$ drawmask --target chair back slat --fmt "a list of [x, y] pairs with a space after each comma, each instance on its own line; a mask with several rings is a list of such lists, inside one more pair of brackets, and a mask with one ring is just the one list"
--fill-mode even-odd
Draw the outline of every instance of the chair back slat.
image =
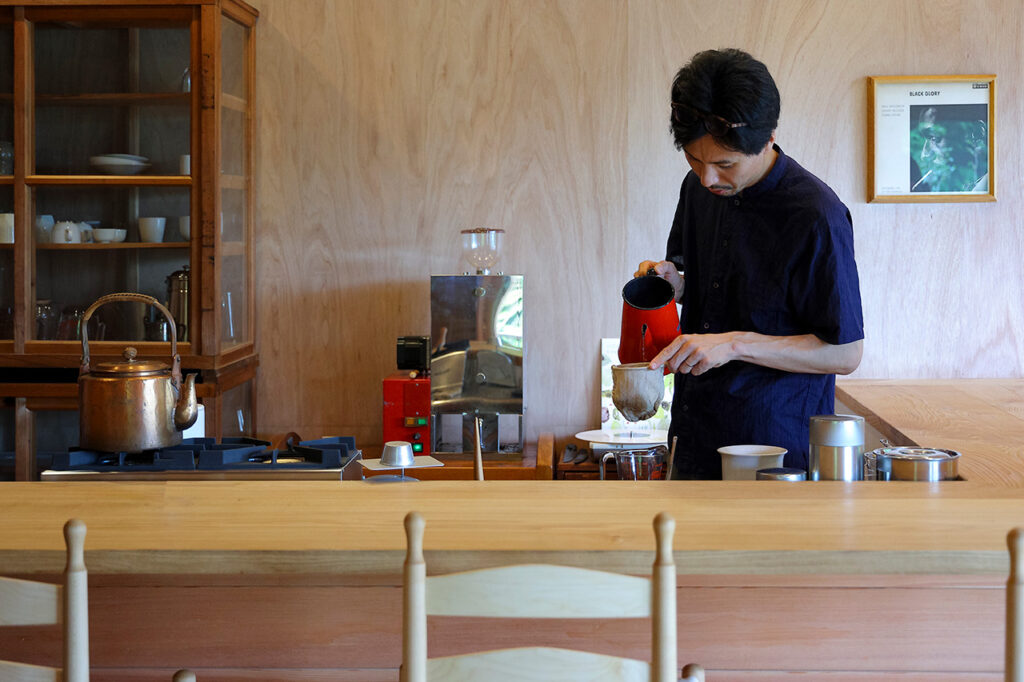
[[615, 574], [586, 569], [555, 565], [533, 564], [507, 566], [436, 576], [427, 578], [426, 608], [429, 615], [523, 618], [643, 618], [651, 615], [651, 586], [648, 578]]
[[62, 675], [59, 669], [27, 664], [4, 661], [0, 661], [0, 680], [7, 682], [62, 682]]
[[0, 577], [0, 626], [41, 625], [56, 624], [60, 622], [61, 602], [61, 585]]
[[530, 647], [483, 652], [459, 656], [437, 658], [428, 660], [428, 679], [449, 682], [493, 682], [512, 679], [542, 682], [650, 682], [650, 667], [647, 662], [581, 651], [543, 647]]

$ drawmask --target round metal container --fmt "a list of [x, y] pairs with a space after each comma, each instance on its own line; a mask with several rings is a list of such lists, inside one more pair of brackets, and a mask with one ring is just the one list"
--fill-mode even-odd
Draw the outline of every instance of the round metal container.
[[835, 480], [850, 481], [863, 480], [864, 460], [864, 419], [858, 415], [812, 415], [809, 426], [809, 462], [808, 479], [813, 480]]
[[756, 480], [800, 481], [806, 481], [806, 473], [803, 469], [784, 467], [771, 468], [761, 469], [756, 472]]
[[932, 482], [958, 479], [958, 463], [961, 453], [950, 450], [915, 447], [883, 447], [870, 452], [866, 457], [866, 468], [869, 474], [873, 470], [875, 480], [891, 481], [923, 481]]

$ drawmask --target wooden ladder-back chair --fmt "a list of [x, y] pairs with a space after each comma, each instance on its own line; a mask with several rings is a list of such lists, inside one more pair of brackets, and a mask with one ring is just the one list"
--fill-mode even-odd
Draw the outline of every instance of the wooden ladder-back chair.
[[84, 521], [73, 519], [64, 524], [64, 534], [67, 551], [67, 558], [63, 585], [0, 577], [0, 626], [50, 625], [63, 624], [63, 666], [59, 669], [0, 660], [0, 680], [15, 682], [89, 682], [89, 651], [87, 573], [84, 563], [84, 546], [86, 527]]
[[1024, 682], [1024, 572], [1024, 527], [1019, 527], [1010, 531], [1007, 538], [1010, 556], [1010, 571], [1007, 585], [1006, 608], [1005, 682]]
[[[678, 678], [676, 643], [676, 574], [672, 548], [675, 521], [663, 512], [653, 520], [658, 546], [651, 579], [572, 567], [541, 564], [507, 566], [427, 577], [423, 553], [424, 518], [413, 511], [406, 516], [407, 554], [404, 566], [402, 682], [456, 682], [516, 680], [548, 680], [552, 682], [675, 682]], [[427, 615], [522, 618], [652, 618], [652, 662], [549, 647], [508, 649], [432, 659], [427, 658]], [[692, 663], [683, 670], [686, 681], [704, 682], [703, 668]]]

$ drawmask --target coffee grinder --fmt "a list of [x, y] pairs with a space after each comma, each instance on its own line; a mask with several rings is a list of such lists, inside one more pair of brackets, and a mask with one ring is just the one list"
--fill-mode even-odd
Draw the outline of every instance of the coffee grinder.
[[524, 358], [523, 307], [524, 279], [522, 275], [507, 275], [494, 271], [500, 251], [504, 230], [491, 228], [477, 228], [461, 231], [463, 257], [475, 271], [456, 275], [431, 275], [431, 337], [433, 341], [430, 362], [431, 384], [432, 448], [435, 458], [447, 455], [471, 455], [476, 448], [475, 419], [481, 418], [481, 448], [485, 458], [521, 458], [524, 448]]
[[396, 346], [396, 362], [399, 371], [390, 375], [383, 380], [383, 405], [382, 422], [383, 442], [404, 441], [411, 443], [414, 455], [431, 455], [431, 418], [430, 339], [425, 336], [406, 336], [398, 338]]

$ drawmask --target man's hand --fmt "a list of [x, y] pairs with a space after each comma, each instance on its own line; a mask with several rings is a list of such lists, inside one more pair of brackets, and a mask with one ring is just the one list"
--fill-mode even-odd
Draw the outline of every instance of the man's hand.
[[648, 275], [651, 270], [658, 276], [666, 280], [673, 286], [674, 292], [674, 299], [679, 302], [684, 289], [684, 280], [682, 276], [676, 268], [675, 264], [669, 261], [663, 261], [657, 262], [649, 260], [641, 261], [633, 277], [640, 277]]
[[733, 346], [734, 333], [723, 333], [721, 334], [691, 334], [678, 336], [664, 348], [648, 365], [652, 370], [667, 366], [671, 372], [698, 375], [725, 364], [735, 358], [735, 350]]

